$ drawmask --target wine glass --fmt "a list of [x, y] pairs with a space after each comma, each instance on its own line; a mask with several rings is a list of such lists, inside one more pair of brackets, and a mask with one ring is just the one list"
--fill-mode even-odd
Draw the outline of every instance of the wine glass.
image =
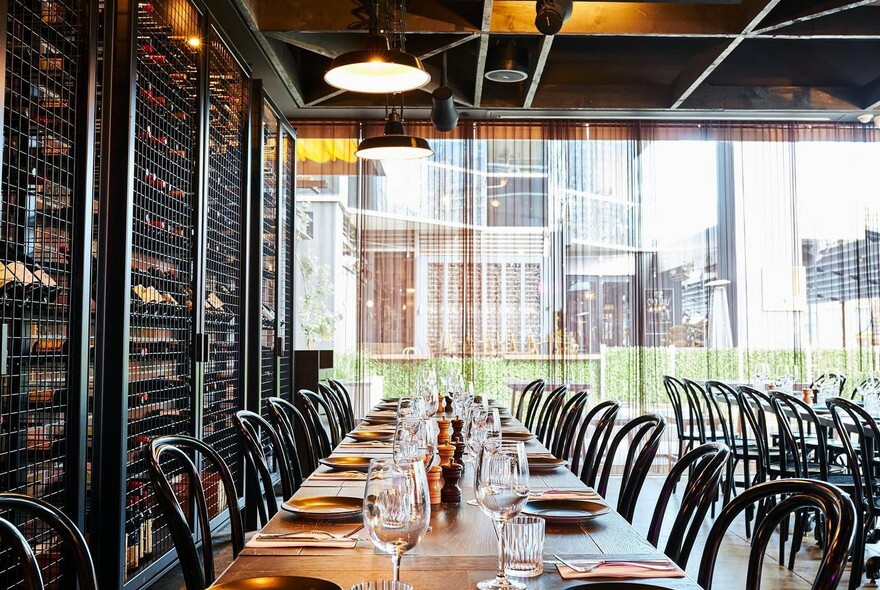
[[756, 363], [755, 376], [755, 386], [760, 389], [764, 387], [770, 375], [770, 367], [769, 363], [764, 362]]
[[426, 419], [432, 417], [437, 411], [439, 401], [436, 386], [425, 384], [419, 392], [419, 410], [422, 417]]
[[392, 455], [395, 460], [414, 459], [420, 459], [425, 453], [424, 443], [425, 439], [423, 430], [424, 428], [424, 422], [419, 418], [413, 415], [407, 415], [399, 418], [396, 425], [392, 448]]
[[504, 553], [504, 527], [506, 523], [520, 513], [528, 500], [529, 492], [529, 471], [524, 442], [500, 443], [484, 444], [477, 460], [475, 488], [479, 505], [485, 514], [491, 518], [499, 541], [498, 571], [495, 578], [478, 582], [477, 587], [481, 590], [524, 590], [525, 584], [507, 579], [505, 574]]
[[364, 525], [376, 547], [392, 556], [393, 572], [393, 581], [399, 581], [400, 560], [404, 553], [418, 544], [428, 528], [430, 519], [430, 499], [424, 463], [417, 459], [371, 459], [364, 493], [363, 510]]

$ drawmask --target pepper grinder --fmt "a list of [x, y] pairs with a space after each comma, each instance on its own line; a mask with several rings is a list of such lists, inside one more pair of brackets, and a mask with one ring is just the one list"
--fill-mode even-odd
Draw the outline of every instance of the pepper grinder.
[[463, 466], [463, 456], [465, 449], [465, 442], [460, 438], [454, 441], [455, 451], [453, 455], [453, 461], [459, 465]]
[[444, 419], [437, 420], [437, 425], [439, 429], [439, 433], [437, 438], [438, 445], [442, 445], [450, 443], [450, 427], [451, 425], [450, 420]]
[[461, 418], [456, 418], [451, 420], [452, 433], [450, 439], [453, 443], [458, 440], [463, 440], [463, 435], [462, 433], [464, 422]]
[[454, 445], [450, 443], [443, 444], [439, 444], [437, 449], [440, 457], [440, 463], [441, 467], [445, 466], [450, 464], [453, 459], [456, 449]]
[[443, 484], [442, 479], [443, 469], [438, 465], [436, 465], [427, 472], [428, 485], [430, 500], [432, 505], [441, 503], [441, 492]]
[[452, 463], [443, 467], [442, 470], [444, 484], [441, 491], [441, 501], [445, 503], [460, 503], [462, 498], [462, 491], [458, 484], [460, 478], [462, 473], [462, 466], [456, 463]]

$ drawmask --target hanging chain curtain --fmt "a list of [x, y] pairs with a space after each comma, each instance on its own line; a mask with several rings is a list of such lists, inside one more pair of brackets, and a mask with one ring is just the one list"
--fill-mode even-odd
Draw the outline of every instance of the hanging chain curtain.
[[[426, 161], [357, 162], [352, 154], [359, 139], [382, 134], [381, 123], [298, 122], [298, 259], [306, 251], [329, 272], [333, 292], [321, 294], [333, 327], [309, 341], [336, 351], [336, 374], [396, 396], [411, 391], [413, 372], [424, 366], [459, 370], [475, 381], [479, 392], [503, 399], [535, 377], [592, 391], [594, 399], [619, 399], [634, 413], [666, 407], [661, 375], [750, 380], [758, 363], [795, 366], [798, 382], [808, 382], [826, 370], [857, 376], [878, 370], [880, 299], [880, 199], [870, 171], [880, 155], [877, 130], [861, 126], [820, 124], [489, 123], [467, 121], [450, 133], [437, 133], [427, 124], [407, 122], [407, 132], [427, 138], [437, 154]], [[295, 286], [299, 297], [309, 296], [308, 276]], [[298, 348], [307, 344], [300, 326]]]

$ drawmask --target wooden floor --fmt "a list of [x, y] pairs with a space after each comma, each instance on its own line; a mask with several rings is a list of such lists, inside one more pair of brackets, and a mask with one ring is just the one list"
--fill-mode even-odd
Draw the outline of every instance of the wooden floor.
[[[821, 553], [812, 536], [808, 536], [796, 559], [795, 570], [791, 571], [778, 563], [778, 540], [772, 541], [764, 565], [762, 590], [809, 590]], [[748, 542], [745, 537], [744, 523], [741, 518], [728, 532], [717, 562], [713, 590], [752, 590], [744, 588], [744, 579], [748, 557]], [[645, 500], [639, 503], [634, 520], [635, 527], [644, 533], [647, 529], [654, 507], [652, 499], [657, 497], [663, 481], [663, 477], [651, 477], [646, 482], [642, 495]], [[166, 575], [152, 587], [159, 590], [185, 590], [182, 577], [178, 568]], [[696, 580], [703, 543], [711, 525], [711, 519], [704, 527], [689, 561], [688, 573]], [[220, 544], [216, 558], [217, 571], [222, 572], [231, 559], [231, 547], [228, 541]], [[869, 555], [880, 555], [880, 545], [869, 546]], [[845, 589], [848, 581], [849, 567], [839, 588]], [[609, 500], [615, 502], [616, 489], [608, 494]], [[665, 546], [666, 538], [661, 537], [660, 547]], [[674, 510], [670, 510], [669, 518], [674, 518]], [[610, 482], [613, 489], [616, 481]]]

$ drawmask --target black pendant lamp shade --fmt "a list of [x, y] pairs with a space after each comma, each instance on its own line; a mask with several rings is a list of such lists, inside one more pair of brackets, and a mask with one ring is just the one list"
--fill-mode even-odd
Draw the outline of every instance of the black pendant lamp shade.
[[452, 91], [446, 86], [441, 86], [434, 90], [432, 94], [432, 102], [431, 121], [435, 129], [444, 132], [452, 131], [457, 125], [459, 119], [459, 115], [455, 107]]
[[429, 157], [434, 153], [427, 141], [420, 137], [406, 135], [400, 118], [396, 110], [392, 110], [386, 121], [383, 135], [364, 139], [358, 146], [355, 155], [360, 158], [370, 160], [392, 160], [415, 159]]
[[345, 53], [334, 58], [324, 78], [327, 83], [339, 89], [355, 92], [377, 94], [394, 94], [419, 88], [430, 82], [430, 77], [419, 58], [406, 52], [390, 49], [388, 39], [381, 35], [370, 35], [364, 49]]

